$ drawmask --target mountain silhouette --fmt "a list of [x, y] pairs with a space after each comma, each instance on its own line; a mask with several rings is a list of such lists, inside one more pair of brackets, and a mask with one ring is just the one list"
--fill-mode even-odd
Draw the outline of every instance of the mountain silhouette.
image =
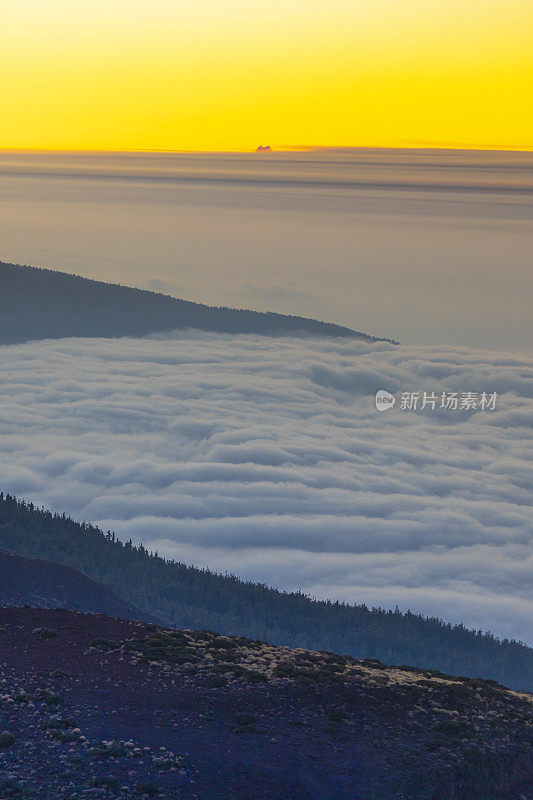
[[302, 317], [221, 307], [212, 307], [145, 290], [97, 281], [56, 271], [0, 262], [0, 344], [13, 343], [45, 338], [142, 336], [147, 334], [189, 328], [222, 333], [275, 335], [302, 334], [321, 336], [353, 337], [370, 342], [383, 340], [342, 326]]
[[141, 611], [101, 584], [70, 568], [60, 564], [33, 558], [23, 557], [14, 553], [0, 550], [0, 607], [29, 605], [38, 608], [61, 608], [89, 613], [101, 613], [111, 617], [117, 617], [148, 622], [154, 622], [155, 618]]

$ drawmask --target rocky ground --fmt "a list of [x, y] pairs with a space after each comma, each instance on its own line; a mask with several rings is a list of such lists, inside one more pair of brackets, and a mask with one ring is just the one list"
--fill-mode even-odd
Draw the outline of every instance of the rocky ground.
[[448, 677], [434, 672], [392, 667], [333, 654], [289, 649], [208, 632], [175, 631], [146, 624], [71, 611], [0, 608], [0, 800], [81, 800], [85, 798], [196, 800], [515, 800], [533, 799], [532, 696], [509, 691], [490, 681]]

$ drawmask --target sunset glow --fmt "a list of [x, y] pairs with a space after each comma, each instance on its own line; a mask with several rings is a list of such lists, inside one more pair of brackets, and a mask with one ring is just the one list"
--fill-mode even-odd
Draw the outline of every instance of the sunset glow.
[[261, 143], [279, 148], [305, 146], [437, 146], [514, 149], [533, 149], [533, 5], [527, 0], [333, 0], [328, 4], [318, 0], [272, 0], [268, 4], [239, 0], [95, 0], [72, 3], [61, 0], [7, 0], [3, 5], [0, 44], [2, 122], [0, 148], [198, 150], [251, 150]]

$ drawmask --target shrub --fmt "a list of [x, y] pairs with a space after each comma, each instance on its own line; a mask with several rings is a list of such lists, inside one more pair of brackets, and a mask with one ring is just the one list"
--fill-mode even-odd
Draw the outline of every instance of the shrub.
[[198, 662], [200, 657], [196, 655], [193, 648], [189, 646], [184, 636], [180, 632], [170, 633], [161, 631], [141, 639], [133, 639], [125, 643], [125, 649], [139, 654], [142, 661], [148, 663], [152, 661], [157, 662], [163, 661], [175, 665], [182, 665], [191, 662]]
[[342, 710], [337, 708], [332, 707], [326, 709], [325, 712], [326, 718], [331, 722], [342, 722], [344, 719], [344, 714]]
[[208, 688], [221, 688], [227, 686], [227, 679], [222, 676], [210, 676], [205, 679], [204, 685]]
[[255, 715], [246, 713], [236, 714], [236, 720], [237, 724], [241, 726], [245, 726], [253, 724], [257, 722], [257, 719]]
[[92, 779], [92, 787], [97, 788], [104, 789], [108, 791], [113, 790], [117, 790], [120, 784], [118, 779], [112, 775], [108, 777], [96, 777]]
[[226, 639], [221, 637], [222, 638], [215, 638], [211, 640], [206, 643], [206, 647], [210, 649], [216, 649], [229, 650], [236, 649], [237, 645], [234, 641], [230, 639]]
[[383, 664], [380, 660], [376, 659], [365, 658], [361, 662], [364, 666], [375, 669], [386, 669], [386, 665]]
[[265, 674], [256, 670], [244, 669], [242, 671], [242, 677], [248, 681], [254, 683], [268, 682], [268, 678]]
[[37, 628], [32, 632], [44, 639], [54, 638], [59, 635], [57, 630], [49, 628], [44, 627], [42, 628]]
[[66, 671], [60, 668], [56, 669], [54, 669], [49, 675], [53, 678], [65, 678], [69, 677], [69, 673]]
[[14, 696], [14, 701], [17, 703], [29, 703], [31, 702], [33, 698], [28, 694], [24, 692], [20, 692]]
[[15, 742], [15, 737], [11, 733], [7, 732], [2, 732], [4, 733], [0, 733], [0, 749], [11, 747]]
[[40, 689], [38, 692], [39, 699], [48, 705], [53, 706], [60, 705], [63, 701], [61, 697], [47, 689]]
[[47, 730], [62, 730], [71, 728], [75, 728], [77, 724], [74, 720], [70, 719], [62, 719], [56, 716], [46, 721], [41, 724], [40, 728]]
[[94, 754], [103, 758], [116, 758], [125, 756], [127, 751], [120, 743], [112, 741], [109, 742], [103, 741], [96, 744], [93, 749]]
[[108, 650], [117, 649], [119, 642], [102, 638], [98, 638], [90, 641], [90, 646], [96, 648], [104, 650]]
[[19, 781], [9, 778], [4, 779], [0, 778], [0, 792], [4, 797], [4, 795], [11, 800], [25, 800], [33, 796], [23, 787]]
[[142, 783], [138, 785], [137, 790], [138, 794], [143, 795], [147, 795], [150, 797], [156, 797], [159, 793], [159, 788], [157, 784], [153, 783]]

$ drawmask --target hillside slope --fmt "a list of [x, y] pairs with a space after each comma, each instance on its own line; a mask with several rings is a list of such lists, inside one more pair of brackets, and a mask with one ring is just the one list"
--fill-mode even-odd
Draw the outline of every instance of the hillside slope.
[[28, 609], [0, 609], [0, 748], [0, 796], [30, 800], [92, 797], [131, 800], [136, 797], [155, 797], [165, 800], [390, 800], [511, 800], [533, 797], [531, 724], [532, 696], [509, 692], [496, 684], [408, 669], [387, 669], [377, 662], [360, 661], [327, 653], [281, 648], [250, 640], [200, 632], [170, 630], [98, 616]]
[[102, 583], [145, 612], [176, 627], [199, 629], [206, 628], [226, 634], [237, 634], [278, 644], [350, 654], [359, 658], [378, 658], [389, 664], [408, 664], [455, 674], [494, 679], [512, 688], [533, 690], [533, 649], [515, 642], [500, 641], [491, 636], [416, 615], [335, 603], [314, 601], [300, 593], [285, 593], [260, 585], [244, 582], [233, 576], [224, 576], [165, 560], [141, 547], [118, 541], [110, 531], [106, 535], [96, 527], [39, 509], [2, 493], [0, 497], [0, 547], [20, 554], [65, 564]]
[[27, 605], [40, 608], [62, 608], [90, 613], [102, 613], [112, 617], [118, 617], [154, 623], [155, 619], [141, 611], [102, 585], [63, 565], [32, 558], [25, 558], [10, 552], [0, 551], [0, 607]]
[[368, 341], [381, 341], [374, 337], [337, 325], [301, 317], [226, 308], [216, 308], [130, 287], [105, 283], [51, 270], [35, 268], [0, 262], [0, 344], [20, 342], [35, 339], [74, 337], [108, 337], [137, 336], [191, 327], [203, 330], [227, 333], [250, 333], [270, 335], [304, 333], [322, 336], [354, 337]]

